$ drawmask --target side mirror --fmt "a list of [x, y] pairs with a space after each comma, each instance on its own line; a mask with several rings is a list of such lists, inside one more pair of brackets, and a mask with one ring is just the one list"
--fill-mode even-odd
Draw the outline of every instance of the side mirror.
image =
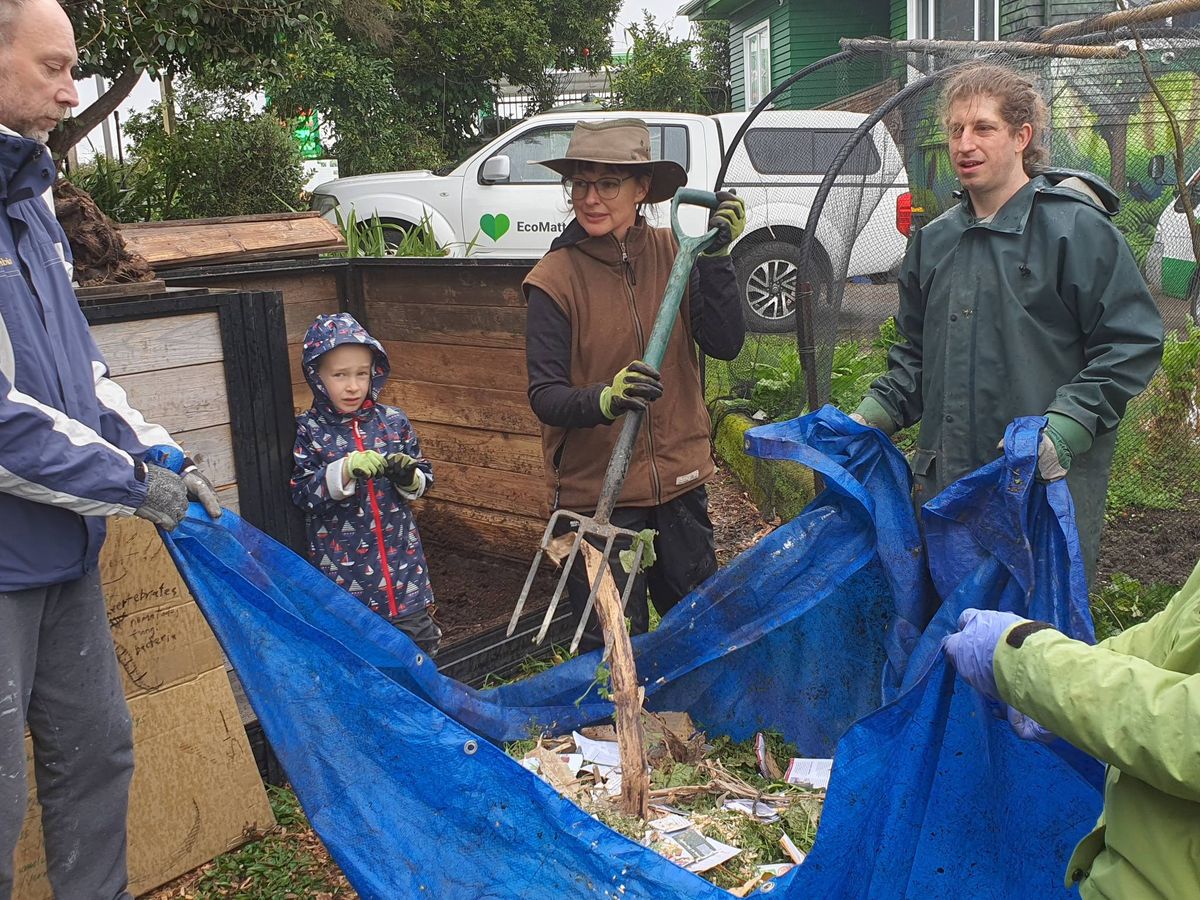
[[507, 183], [510, 178], [511, 165], [509, 157], [501, 154], [491, 157], [484, 162], [479, 177], [481, 183], [486, 184]]
[[1147, 166], [1148, 177], [1153, 181], [1161, 184], [1166, 172], [1166, 160], [1164, 155], [1160, 154], [1156, 154], [1149, 159]]

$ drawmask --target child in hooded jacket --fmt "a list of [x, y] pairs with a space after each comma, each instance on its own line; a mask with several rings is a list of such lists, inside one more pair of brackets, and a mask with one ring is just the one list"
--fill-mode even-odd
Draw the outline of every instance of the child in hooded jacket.
[[430, 658], [436, 656], [441, 632], [428, 611], [433, 599], [424, 552], [409, 502], [423, 495], [433, 483], [432, 465], [421, 454], [416, 435], [403, 410], [377, 402], [391, 367], [385, 349], [349, 314], [319, 315], [304, 337], [302, 364], [304, 373], [314, 395], [312, 408], [298, 416], [291, 491], [294, 502], [305, 512], [311, 562], [337, 584], [406, 633]]

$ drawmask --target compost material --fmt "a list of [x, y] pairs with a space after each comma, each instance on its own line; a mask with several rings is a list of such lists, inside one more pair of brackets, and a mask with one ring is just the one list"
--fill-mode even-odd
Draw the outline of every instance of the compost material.
[[88, 194], [68, 181], [59, 179], [53, 187], [56, 215], [67, 236], [73, 258], [76, 282], [83, 287], [153, 281], [154, 273], [149, 263], [142, 257], [128, 248], [115, 222], [102, 211]]

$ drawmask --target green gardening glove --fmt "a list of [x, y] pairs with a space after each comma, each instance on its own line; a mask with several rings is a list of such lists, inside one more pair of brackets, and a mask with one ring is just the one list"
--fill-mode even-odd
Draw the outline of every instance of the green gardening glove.
[[732, 192], [720, 191], [716, 195], [720, 203], [708, 222], [708, 229], [717, 229], [718, 233], [714, 240], [701, 255], [709, 257], [727, 256], [733, 243], [739, 238], [745, 229], [746, 219], [745, 202]]
[[648, 404], [662, 396], [663, 388], [659, 371], [641, 360], [635, 360], [616, 374], [611, 385], [604, 388], [600, 396], [600, 407], [603, 414], [611, 420], [626, 412], [634, 410], [645, 410]]
[[410, 493], [415, 492], [420, 486], [418, 472], [418, 460], [405, 453], [400, 452], [389, 455], [386, 459], [386, 474], [389, 479], [398, 489]]
[[384, 473], [387, 463], [383, 455], [373, 450], [355, 451], [346, 456], [345, 470], [352, 478], [374, 478]]

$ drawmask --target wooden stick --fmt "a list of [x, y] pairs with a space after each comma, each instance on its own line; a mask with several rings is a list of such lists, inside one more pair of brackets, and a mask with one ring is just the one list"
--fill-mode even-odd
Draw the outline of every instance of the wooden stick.
[[1042, 41], [1051, 41], [1088, 33], [1110, 31], [1127, 25], [1158, 21], [1176, 15], [1200, 10], [1200, 0], [1163, 0], [1159, 2], [1079, 20], [1075, 20], [1046, 28], [1039, 33], [1038, 38]]
[[595, 600], [595, 607], [609, 652], [610, 680], [615, 709], [614, 720], [620, 754], [622, 777], [621, 807], [623, 812], [643, 819], [647, 817], [649, 785], [647, 774], [648, 765], [642, 721], [642, 691], [638, 683], [634, 658], [619, 593], [606, 558], [586, 541], [581, 541], [580, 552], [584, 559], [589, 584], [594, 582], [598, 572], [604, 573]]
[[889, 41], [880, 39], [856, 39], [842, 38], [839, 43], [842, 49], [877, 52], [883, 49], [939, 55], [951, 55], [969, 53], [992, 53], [1001, 52], [1016, 56], [1049, 57], [1089, 59], [1121, 59], [1129, 54], [1128, 48], [1119, 46], [1092, 46], [1052, 43], [1013, 41], [978, 41], [922, 40]]

